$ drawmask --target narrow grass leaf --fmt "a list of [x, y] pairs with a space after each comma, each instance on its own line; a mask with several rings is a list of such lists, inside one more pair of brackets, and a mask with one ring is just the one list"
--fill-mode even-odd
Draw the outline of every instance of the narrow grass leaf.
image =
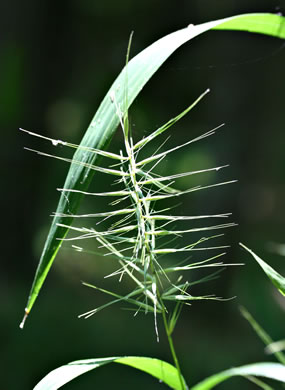
[[264, 261], [259, 257], [251, 250], [241, 243], [240, 244], [241, 246], [250, 253], [253, 257], [258, 263], [276, 288], [277, 288], [282, 295], [285, 296], [285, 278], [282, 276]]
[[[136, 97], [152, 76], [174, 51], [186, 42], [199, 35], [211, 29], [240, 30], [265, 34], [284, 39], [285, 35], [285, 17], [273, 14], [245, 14], [201, 24], [196, 26], [191, 25], [164, 37], [148, 47], [127, 63], [127, 76], [125, 67], [113, 84], [99, 107], [74, 155], [63, 187], [81, 192], [72, 192], [62, 193], [57, 208], [56, 212], [60, 214], [66, 214], [69, 208], [71, 214], [75, 214], [81, 201], [83, 194], [87, 189], [94, 174], [93, 166], [97, 161], [99, 155], [83, 148], [106, 149], [120, 121], [114, 102], [114, 98], [124, 114]], [[51, 266], [74, 218], [70, 217], [65, 219], [66, 227], [60, 226], [61, 217], [54, 216], [43, 250], [30, 292], [25, 310], [25, 316], [19, 327], [23, 328], [26, 317], [32, 308]]]
[[[246, 31], [256, 33], [260, 33], [280, 38], [285, 40], [285, 18], [278, 14], [263, 14], [250, 14], [240, 15], [233, 18], [229, 18], [229, 20], [221, 24], [216, 25], [213, 29], [216, 30], [235, 30]], [[241, 21], [240, 16], [242, 19], [242, 24]]]
[[213, 388], [226, 380], [236, 376], [245, 376], [243, 377], [252, 376], [260, 376], [266, 378], [271, 379], [285, 383], [285, 366], [279, 363], [270, 363], [262, 362], [238, 367], [227, 370], [214, 375], [204, 380], [198, 384], [190, 388], [190, 390], [209, 390]]
[[[159, 359], [156, 359], [144, 357], [125, 357], [114, 361], [117, 363], [125, 364], [143, 371], [153, 376], [170, 387], [172, 389], [179, 390], [183, 390], [181, 384], [177, 369], [172, 365], [166, 362]], [[184, 388], [187, 389], [186, 381], [182, 378], [184, 382]]]
[[[169, 363], [158, 359], [143, 357], [128, 356], [126, 357], [113, 357], [98, 359], [89, 359], [72, 362], [66, 365], [60, 367], [52, 371], [47, 375], [35, 386], [33, 390], [56, 390], [69, 382], [79, 376], [94, 369], [101, 367], [112, 362], [127, 365], [147, 373], [147, 374], [151, 375], [167, 385], [172, 389], [177, 390], [183, 390], [180, 381], [177, 369]], [[185, 388], [187, 388], [185, 381]]]

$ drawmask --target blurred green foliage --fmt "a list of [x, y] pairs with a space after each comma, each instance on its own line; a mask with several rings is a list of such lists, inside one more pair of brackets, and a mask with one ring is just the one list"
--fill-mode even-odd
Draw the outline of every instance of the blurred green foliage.
[[[3, 137], [1, 153], [2, 185], [1, 279], [2, 315], [1, 327], [3, 355], [1, 388], [29, 390], [48, 371], [66, 362], [82, 358], [121, 355], [145, 355], [170, 360], [166, 342], [156, 343], [151, 315], [133, 318], [132, 314], [117, 307], [86, 320], [77, 320], [77, 315], [102, 303], [105, 297], [80, 285], [80, 279], [98, 285], [110, 266], [103, 260], [63, 250], [57, 260], [24, 331], [17, 328], [50, 222], [49, 215], [54, 211], [59, 195], [55, 189], [62, 186], [68, 165], [39, 157], [23, 150], [23, 145], [50, 152], [52, 146], [20, 134], [16, 128], [21, 127], [52, 137], [78, 143], [102, 98], [123, 65], [130, 31], [135, 30], [131, 55], [135, 54], [157, 38], [184, 26], [246, 12], [281, 12], [271, 0], [236, 1], [220, 0], [219, 5], [211, 0], [173, 1], [118, 2], [110, 0], [104, 2], [86, 1], [37, 1], [23, 2], [15, 0], [1, 5], [0, 71], [1, 89], [0, 121]], [[269, 251], [271, 242], [284, 242], [285, 215], [283, 211], [285, 180], [284, 148], [285, 98], [284, 80], [285, 56], [284, 42], [268, 37], [232, 32], [211, 32], [196, 39], [168, 60], [134, 103], [130, 112], [135, 134], [147, 133], [179, 112], [208, 87], [212, 93], [185, 119], [175, 127], [168, 144], [178, 144], [225, 122], [226, 126], [215, 136], [191, 147], [188, 154], [182, 154], [166, 161], [165, 169], [175, 165], [175, 170], [202, 169], [211, 165], [232, 164], [223, 175], [224, 180], [237, 178], [240, 183], [189, 197], [189, 213], [233, 211], [233, 218], [240, 226], [227, 232], [225, 242], [232, 245], [228, 261], [245, 262], [246, 266], [227, 269], [217, 281], [198, 289], [226, 297], [237, 296], [235, 300], [224, 303], [210, 302], [196, 303], [183, 313], [175, 334], [177, 349], [182, 361], [182, 370], [188, 382], [193, 383], [211, 374], [233, 366], [264, 360], [263, 346], [239, 314], [238, 305], [243, 303], [276, 341], [284, 336], [284, 300], [280, 301], [255, 264], [238, 247], [238, 241], [245, 242], [263, 257], [281, 274], [285, 274], [283, 258]], [[154, 389], [160, 386], [155, 380], [125, 367], [115, 367], [107, 371], [89, 374], [67, 385], [67, 389], [101, 387], [106, 378], [121, 388]], [[230, 383], [231, 389], [251, 389], [254, 385], [234, 378]], [[115, 150], [122, 140], [119, 131], [110, 147]], [[85, 202], [83, 208], [95, 207]]]

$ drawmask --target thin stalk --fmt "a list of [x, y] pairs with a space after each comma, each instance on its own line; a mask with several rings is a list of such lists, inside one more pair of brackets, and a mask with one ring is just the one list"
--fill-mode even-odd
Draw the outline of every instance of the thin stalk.
[[180, 382], [182, 390], [186, 390], [186, 388], [182, 375], [180, 367], [179, 360], [178, 360], [170, 330], [168, 324], [166, 313], [166, 311], [164, 306], [162, 303], [162, 314], [164, 326], [168, 341], [169, 346], [173, 360], [174, 363], [178, 372]]
[[[169, 346], [174, 364], [178, 372], [180, 384], [181, 386], [181, 390], [187, 390], [187, 388], [182, 375], [180, 366], [178, 358], [175, 349], [172, 337], [172, 332], [169, 327], [167, 319], [167, 312], [162, 299], [161, 298], [159, 288], [157, 291], [157, 298], [160, 303], [165, 331], [165, 332], [167, 336]], [[151, 263], [151, 267], [155, 277], [156, 281], [156, 284], [159, 280], [158, 275], [156, 270]]]

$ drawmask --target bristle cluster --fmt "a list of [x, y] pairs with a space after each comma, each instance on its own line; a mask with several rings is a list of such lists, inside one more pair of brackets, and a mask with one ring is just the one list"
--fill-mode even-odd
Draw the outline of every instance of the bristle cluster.
[[[186, 292], [191, 283], [185, 282], [173, 283], [169, 274], [200, 267], [221, 266], [225, 264], [215, 261], [225, 252], [198, 263], [192, 263], [181, 266], [164, 267], [159, 257], [165, 254], [227, 248], [224, 246], [203, 246], [204, 243], [220, 235], [205, 236], [184, 246], [172, 247], [160, 247], [157, 242], [160, 238], [170, 236], [178, 237], [193, 232], [206, 232], [219, 229], [223, 229], [235, 225], [231, 223], [215, 224], [198, 228], [176, 229], [170, 227], [174, 222], [207, 219], [227, 218], [230, 214], [226, 213], [213, 215], [183, 216], [170, 215], [166, 213], [169, 209], [156, 211], [157, 202], [170, 198], [176, 198], [194, 191], [230, 183], [226, 182], [218, 183], [206, 186], [197, 186], [183, 191], [175, 189], [173, 185], [177, 179], [191, 175], [220, 170], [224, 166], [166, 176], [160, 176], [154, 172], [156, 166], [168, 155], [194, 142], [214, 134], [216, 129], [210, 131], [192, 140], [168, 150], [157, 153], [147, 158], [140, 159], [140, 153], [143, 148], [180, 119], [202, 98], [204, 94], [181, 114], [171, 120], [148, 136], [134, 143], [128, 123], [128, 113], [123, 113], [116, 99], [115, 93], [111, 92], [110, 96], [119, 117], [124, 139], [124, 150], [118, 154], [89, 150], [95, 153], [100, 153], [111, 160], [117, 160], [116, 164], [106, 168], [92, 166], [92, 169], [117, 177], [115, 182], [119, 189], [111, 192], [93, 193], [84, 193], [89, 195], [112, 197], [116, 199], [111, 203], [113, 209], [103, 212], [90, 214], [72, 215], [72, 217], [97, 217], [99, 221], [116, 218], [106, 231], [101, 231], [96, 228], [71, 227], [72, 230], [81, 234], [65, 240], [77, 240], [91, 238], [96, 239], [100, 247], [105, 249], [105, 256], [112, 256], [117, 258], [120, 265], [119, 269], [107, 277], [128, 275], [135, 283], [136, 287], [131, 293], [124, 297], [113, 293], [106, 292], [117, 298], [112, 303], [123, 300], [136, 305], [138, 310], [142, 309], [156, 313], [164, 309], [164, 301], [188, 302], [194, 299], [215, 299], [211, 296], [195, 297]], [[101, 307], [82, 315], [87, 318], [102, 308]], [[61, 217], [71, 217], [71, 214], [56, 214]], [[61, 189], [65, 192], [77, 190]], [[123, 204], [127, 206], [119, 208]]]
[[[57, 224], [75, 231], [75, 236], [64, 239], [67, 241], [95, 239], [105, 255], [114, 257], [118, 260], [119, 268], [107, 277], [118, 276], [121, 281], [124, 274], [131, 278], [135, 285], [132, 292], [124, 296], [93, 286], [93, 287], [114, 297], [114, 301], [81, 315], [86, 318], [115, 302], [123, 301], [135, 305], [138, 310], [150, 311], [154, 313], [156, 330], [157, 332], [156, 313], [167, 313], [165, 301], [176, 301], [177, 305], [170, 319], [169, 327], [174, 327], [181, 309], [181, 304], [197, 299], [219, 299], [211, 295], [194, 297], [187, 290], [193, 283], [182, 281], [181, 275], [173, 282], [172, 274], [204, 267], [218, 267], [228, 265], [216, 259], [225, 254], [223, 246], [208, 245], [207, 242], [223, 234], [208, 235], [208, 232], [234, 226], [234, 223], [211, 224], [201, 227], [192, 227], [185, 229], [176, 228], [173, 224], [182, 221], [224, 219], [229, 217], [230, 213], [192, 216], [177, 216], [169, 214], [171, 208], [159, 207], [166, 199], [176, 199], [195, 191], [223, 185], [234, 181], [194, 187], [184, 190], [178, 190], [174, 186], [177, 179], [213, 171], [218, 171], [226, 166], [162, 176], [155, 173], [155, 169], [160, 162], [171, 153], [214, 134], [219, 127], [185, 143], [164, 151], [159, 148], [157, 152], [148, 157], [141, 158], [141, 150], [187, 114], [202, 98], [208, 91], [207, 89], [191, 106], [146, 137], [135, 143], [132, 137], [127, 111], [123, 112], [113, 90], [109, 95], [119, 119], [124, 141], [124, 150], [117, 154], [97, 149], [88, 148], [40, 136], [52, 142], [54, 146], [59, 144], [72, 148], [80, 148], [85, 153], [95, 153], [112, 161], [111, 165], [105, 168], [82, 161], [71, 160], [73, 164], [78, 164], [99, 172], [115, 177], [116, 190], [107, 192], [81, 192], [85, 195], [113, 198], [110, 209], [102, 212], [80, 215], [62, 214], [56, 213], [57, 217], [96, 218], [96, 227], [78, 227], [62, 224]], [[190, 263], [188, 258], [184, 264], [165, 265], [161, 256], [178, 253], [187, 253], [221, 248], [222, 253], [195, 263]], [[199, 239], [193, 239], [186, 245], [173, 245], [173, 238], [200, 232], [204, 235]], [[96, 228], [99, 223], [106, 220], [111, 222], [108, 229], [103, 231]], [[196, 282], [202, 282], [215, 278], [217, 272]], [[65, 193], [82, 191], [65, 188], [59, 190]], [[65, 161], [71, 162], [68, 158], [52, 156]], [[75, 250], [82, 251], [82, 247], [74, 246]], [[36, 152], [48, 156], [52, 155]]]

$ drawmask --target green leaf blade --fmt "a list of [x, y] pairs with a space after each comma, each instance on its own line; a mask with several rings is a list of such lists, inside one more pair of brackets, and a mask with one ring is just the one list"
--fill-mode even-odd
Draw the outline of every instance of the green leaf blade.
[[[282, 39], [285, 39], [285, 18], [278, 14], [270, 14], [266, 13], [262, 14], [261, 13], [257, 14], [250, 14], [240, 15], [214, 27], [213, 29], [218, 30], [233, 30], [246, 31], [254, 33], [259, 33], [275, 37]], [[242, 18], [242, 25], [241, 22], [240, 18]]]
[[279, 291], [284, 297], [285, 295], [285, 278], [276, 271], [264, 261], [259, 257], [251, 250], [241, 243], [240, 244], [241, 246], [250, 253], [260, 266], [263, 270], [272, 283]]
[[[125, 357], [114, 357], [99, 359], [89, 359], [77, 361], [68, 364], [60, 367], [52, 371], [43, 378], [34, 388], [34, 390], [56, 390], [77, 377], [92, 370], [113, 362], [127, 365], [147, 373], [163, 382], [171, 388], [175, 390], [182, 390], [177, 368], [166, 362], [155, 358], [142, 357], [129, 356]], [[185, 387], [186, 389], [186, 384], [184, 381]], [[108, 388], [107, 384], [106, 388]]]
[[73, 362], [63, 366], [59, 367], [52, 371], [48, 374], [35, 386], [33, 390], [56, 390], [77, 377], [94, 369], [114, 361], [117, 358], [106, 358], [104, 359], [91, 359], [83, 361]]
[[[144, 50], [127, 63], [127, 78], [125, 67], [113, 84], [99, 107], [84, 136], [80, 145], [81, 147], [76, 150], [65, 181], [64, 188], [75, 191], [62, 193], [57, 207], [56, 214], [76, 213], [83, 195], [80, 191], [85, 192], [88, 187], [95, 172], [90, 168], [98, 159], [98, 154], [90, 152], [85, 148], [106, 149], [119, 123], [119, 119], [112, 96], [115, 97], [122, 111], [125, 112], [148, 81], [169, 56], [184, 43], [201, 34], [211, 29], [236, 30], [241, 30], [267, 34], [281, 38], [285, 38], [285, 18], [278, 15], [266, 14], [246, 14], [210, 22], [195, 26], [191, 25], [188, 27], [165, 36]], [[20, 326], [24, 327], [24, 321], [32, 308], [62, 242], [68, 231], [68, 227], [57, 226], [62, 222], [67, 226], [71, 225], [73, 218], [67, 218], [63, 219], [56, 215], [53, 219], [34, 279], [25, 311], [25, 316]], [[79, 165], [74, 162], [79, 161], [86, 165]], [[127, 100], [125, 95], [127, 89]]]
[[[177, 390], [182, 390], [178, 372], [176, 368], [172, 365], [164, 361], [157, 359], [153, 358], [137, 357], [125, 357], [117, 360], [115, 362], [127, 365], [136, 368], [145, 372], [153, 376], [166, 384], [171, 388]], [[185, 381], [184, 382], [185, 388], [187, 388]]]
[[245, 376], [243, 377], [252, 376], [260, 376], [266, 378], [276, 380], [285, 383], [285, 366], [279, 363], [267, 363], [259, 363], [242, 366], [234, 368], [221, 372], [210, 377], [204, 380], [198, 384], [191, 388], [191, 390], [209, 390], [226, 380], [236, 376]]

